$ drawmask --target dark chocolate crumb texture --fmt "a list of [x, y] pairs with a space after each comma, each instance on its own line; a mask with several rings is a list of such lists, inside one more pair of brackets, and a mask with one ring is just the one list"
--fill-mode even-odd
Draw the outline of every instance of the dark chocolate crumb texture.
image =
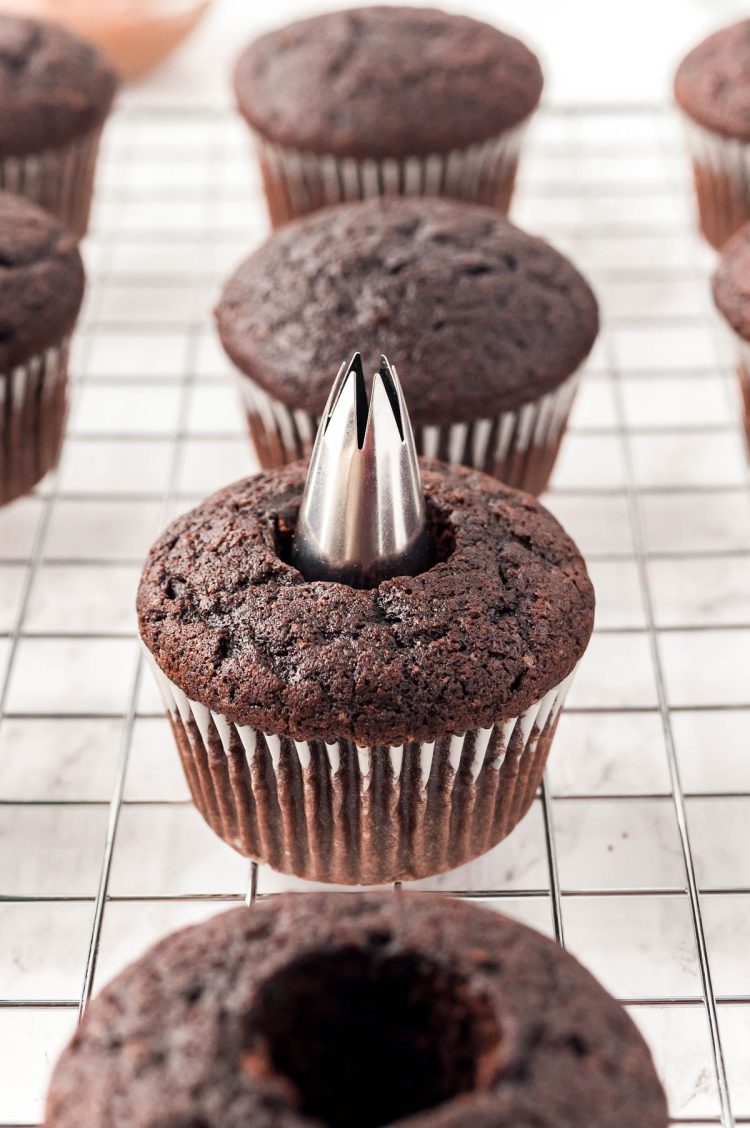
[[288, 25], [256, 40], [241, 56], [235, 74], [235, 89], [241, 113], [270, 141], [295, 149], [353, 157], [402, 157], [445, 152], [494, 138], [524, 120], [537, 106], [544, 81], [537, 58], [518, 40], [485, 23], [432, 9], [374, 6], [324, 14]]
[[544, 241], [523, 232], [492, 210], [440, 199], [378, 199], [329, 209], [280, 229], [240, 266], [225, 288], [216, 313], [222, 344], [241, 371], [286, 405], [321, 414], [342, 355], [361, 349], [366, 367], [384, 352], [396, 361], [414, 425], [475, 420], [495, 416], [553, 390], [575, 371], [590, 352], [598, 331], [598, 307], [590, 287], [573, 265]]
[[465, 903], [422, 894], [384, 895], [289, 895], [234, 910], [168, 937], [118, 977], [93, 1002], [54, 1072], [47, 1104], [46, 1128], [79, 1128], [80, 1124], [113, 1128], [354, 1128], [394, 1125], [429, 1128], [667, 1128], [667, 1106], [647, 1047], [630, 1018], [577, 961], [544, 937], [509, 919]]
[[59, 147], [87, 133], [105, 120], [111, 106], [117, 86], [116, 74], [106, 57], [94, 47], [57, 24], [0, 13], [0, 157], [19, 156]]
[[338, 583], [308, 582], [287, 561], [307, 469], [300, 463], [233, 484], [174, 522], [151, 549], [139, 587], [138, 610], [141, 637], [161, 669], [187, 696], [235, 723], [302, 740], [350, 738], [360, 744], [395, 744], [469, 730], [520, 714], [570, 674], [587, 645], [593, 627], [594, 595], [584, 562], [571, 540], [547, 511], [531, 497], [508, 488], [480, 472], [423, 461], [422, 470], [434, 565], [421, 575], [391, 579], [370, 590], [356, 590]]
[[82, 300], [84, 288], [83, 267], [74, 237], [53, 217], [29, 201], [0, 191], [0, 372], [6, 372], [49, 347], [58, 344], [73, 328]]

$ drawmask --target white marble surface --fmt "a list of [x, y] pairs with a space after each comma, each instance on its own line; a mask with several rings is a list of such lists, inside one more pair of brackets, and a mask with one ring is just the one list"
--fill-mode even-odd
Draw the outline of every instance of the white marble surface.
[[0, 800], [60, 802], [73, 801], [109, 802], [113, 788], [117, 753], [124, 723], [121, 718], [49, 718], [38, 716], [25, 716], [4, 720], [0, 730]]

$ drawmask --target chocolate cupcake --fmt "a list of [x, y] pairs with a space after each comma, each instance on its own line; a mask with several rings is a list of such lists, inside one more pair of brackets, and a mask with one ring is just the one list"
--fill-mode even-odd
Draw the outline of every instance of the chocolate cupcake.
[[333, 12], [287, 26], [258, 39], [240, 56], [234, 78], [239, 109], [253, 131], [273, 226], [332, 203], [383, 195], [438, 195], [485, 203], [505, 212], [509, 209], [524, 130], [541, 97], [543, 79], [538, 60], [521, 42], [484, 23], [432, 9], [376, 6]]
[[67, 372], [69, 341], [80, 308], [84, 289], [84, 271], [75, 240], [56, 219], [26, 200], [0, 191], [0, 421], [0, 505], [28, 492], [57, 462], [62, 442], [67, 406]]
[[105, 57], [95, 48], [58, 25], [18, 16], [0, 14], [0, 188], [28, 197], [57, 216], [80, 238], [86, 232], [101, 130], [110, 109], [116, 89], [116, 75]]
[[236, 483], [173, 522], [152, 548], [142, 575], [137, 603], [140, 631], [163, 694], [193, 799], [211, 828], [239, 852], [301, 877], [340, 883], [374, 883], [421, 877], [456, 867], [488, 850], [508, 834], [528, 810], [539, 785], [566, 691], [593, 629], [594, 596], [583, 560], [562, 527], [535, 500], [475, 471], [427, 461], [422, 467], [430, 568], [414, 576], [399, 575], [363, 591], [340, 582], [308, 581], [290, 562], [306, 475], [302, 462]]
[[331, 208], [283, 228], [245, 260], [227, 284], [215, 314], [223, 346], [237, 367], [250, 433], [261, 466], [274, 468], [309, 454], [340, 354], [357, 348], [373, 358], [383, 350], [397, 358], [420, 454], [477, 467], [516, 487], [538, 494], [547, 485], [564, 433], [582, 365], [599, 331], [597, 304], [589, 285], [570, 262], [545, 242], [523, 232], [489, 209], [441, 200], [388, 199]]
[[667, 1104], [647, 1046], [627, 1013], [571, 955], [529, 928], [496, 913], [456, 900], [420, 894], [328, 894], [278, 896], [249, 908], [237, 908], [166, 938], [120, 975], [93, 1002], [55, 1069], [47, 1099], [46, 1128], [173, 1126], [280, 1128], [410, 1125], [431, 1128], [667, 1128]]
[[718, 266], [713, 276], [713, 294], [715, 305], [731, 334], [735, 348], [744, 426], [748, 451], [750, 455], [750, 224], [747, 224], [725, 244]]
[[675, 78], [675, 96], [685, 120], [688, 146], [692, 161], [700, 225], [707, 240], [717, 249], [750, 218], [750, 18], [712, 34], [692, 50], [681, 63]]

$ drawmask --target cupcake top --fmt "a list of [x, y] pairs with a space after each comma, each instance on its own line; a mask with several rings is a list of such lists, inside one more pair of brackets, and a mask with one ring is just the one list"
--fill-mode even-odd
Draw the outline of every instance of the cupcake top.
[[78, 1128], [82, 1124], [124, 1128], [157, 1124], [177, 1128], [286, 1128], [401, 1125], [418, 1128], [572, 1128], [667, 1128], [667, 1105], [647, 1047], [629, 1016], [575, 959], [551, 941], [515, 921], [462, 901], [414, 893], [283, 895], [225, 913], [166, 938], [113, 981], [91, 1005], [53, 1075], [47, 1105], [46, 1128]]
[[369, 371], [383, 352], [395, 360], [412, 420], [416, 425], [482, 419], [536, 399], [568, 378], [589, 354], [598, 332], [598, 308], [591, 288], [570, 262], [544, 241], [524, 233], [493, 210], [442, 199], [389, 198], [326, 209], [278, 230], [241, 265], [225, 287], [216, 315], [222, 343], [237, 367], [286, 405], [321, 414], [342, 355], [360, 350]]
[[458, 734], [516, 716], [559, 684], [573, 669], [588, 643], [593, 623], [594, 595], [582, 557], [555, 519], [533, 499], [479, 472], [432, 462], [421, 463], [434, 565], [420, 576], [391, 578], [372, 590], [357, 590], [339, 583], [306, 580], [287, 560], [307, 471], [301, 463], [233, 484], [174, 522], [152, 547], [142, 577], [137, 601], [141, 636], [163, 672], [189, 697], [234, 722], [300, 740], [348, 738], [365, 745], [431, 740], [448, 732]]
[[520, 41], [487, 24], [433, 9], [376, 6], [329, 13], [291, 24], [258, 39], [240, 56], [235, 73], [235, 89], [241, 113], [264, 137], [283, 146], [342, 157], [401, 157], [445, 152], [494, 138], [527, 117], [538, 104], [544, 82], [538, 60]]
[[750, 141], [750, 19], [746, 19], [712, 34], [692, 50], [681, 63], [675, 76], [675, 95], [678, 103], [692, 118], [712, 131]]
[[25, 199], [0, 191], [0, 372], [5, 372], [58, 342], [72, 330], [81, 305], [84, 289], [84, 271], [75, 238], [53, 217]]
[[111, 106], [117, 83], [115, 72], [105, 57], [94, 47], [58, 25], [18, 16], [0, 14], [0, 157], [24, 155], [62, 146], [103, 122]]
[[746, 224], [724, 245], [712, 282], [713, 295], [716, 306], [738, 335], [750, 342], [750, 224]]

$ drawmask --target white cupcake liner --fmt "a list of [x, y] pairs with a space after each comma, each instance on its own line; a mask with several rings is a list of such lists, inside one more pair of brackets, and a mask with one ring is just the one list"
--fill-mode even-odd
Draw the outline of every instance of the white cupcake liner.
[[96, 164], [102, 128], [98, 126], [83, 137], [57, 148], [17, 157], [11, 156], [0, 160], [0, 189], [28, 198], [59, 218], [79, 238], [86, 234], [94, 181]]
[[750, 143], [710, 131], [683, 113], [683, 118], [687, 147], [692, 162], [700, 226], [707, 240], [718, 250], [731, 235], [750, 219]]
[[67, 406], [67, 373], [69, 342], [67, 337], [61, 344], [34, 356], [24, 363], [0, 375], [0, 504], [4, 504], [30, 491], [57, 462], [62, 444]]
[[260, 164], [272, 223], [275, 227], [325, 206], [383, 196], [442, 196], [485, 204], [507, 213], [510, 204], [520, 152], [530, 117], [495, 138], [448, 152], [402, 158], [364, 159], [316, 154], [273, 144], [254, 131], [255, 147]]
[[[573, 374], [553, 391], [516, 409], [507, 411], [494, 418], [442, 425], [413, 425], [417, 454], [453, 463], [460, 463], [491, 474], [513, 487], [539, 495], [546, 487], [556, 460], [580, 378], [580, 371]], [[318, 415], [299, 409], [292, 409], [263, 389], [248, 376], [239, 373], [239, 385], [247, 416], [249, 432], [262, 468], [276, 468], [310, 455], [319, 423]]]
[[194, 803], [214, 832], [240, 853], [305, 879], [348, 884], [375, 884], [428, 876], [451, 869], [484, 853], [509, 834], [528, 809], [539, 786], [564, 699], [576, 670], [518, 717], [500, 720], [493, 726], [425, 742], [404, 745], [361, 747], [349, 740], [301, 742], [236, 724], [190, 699], [163, 673], [147, 650], [171, 722]]

